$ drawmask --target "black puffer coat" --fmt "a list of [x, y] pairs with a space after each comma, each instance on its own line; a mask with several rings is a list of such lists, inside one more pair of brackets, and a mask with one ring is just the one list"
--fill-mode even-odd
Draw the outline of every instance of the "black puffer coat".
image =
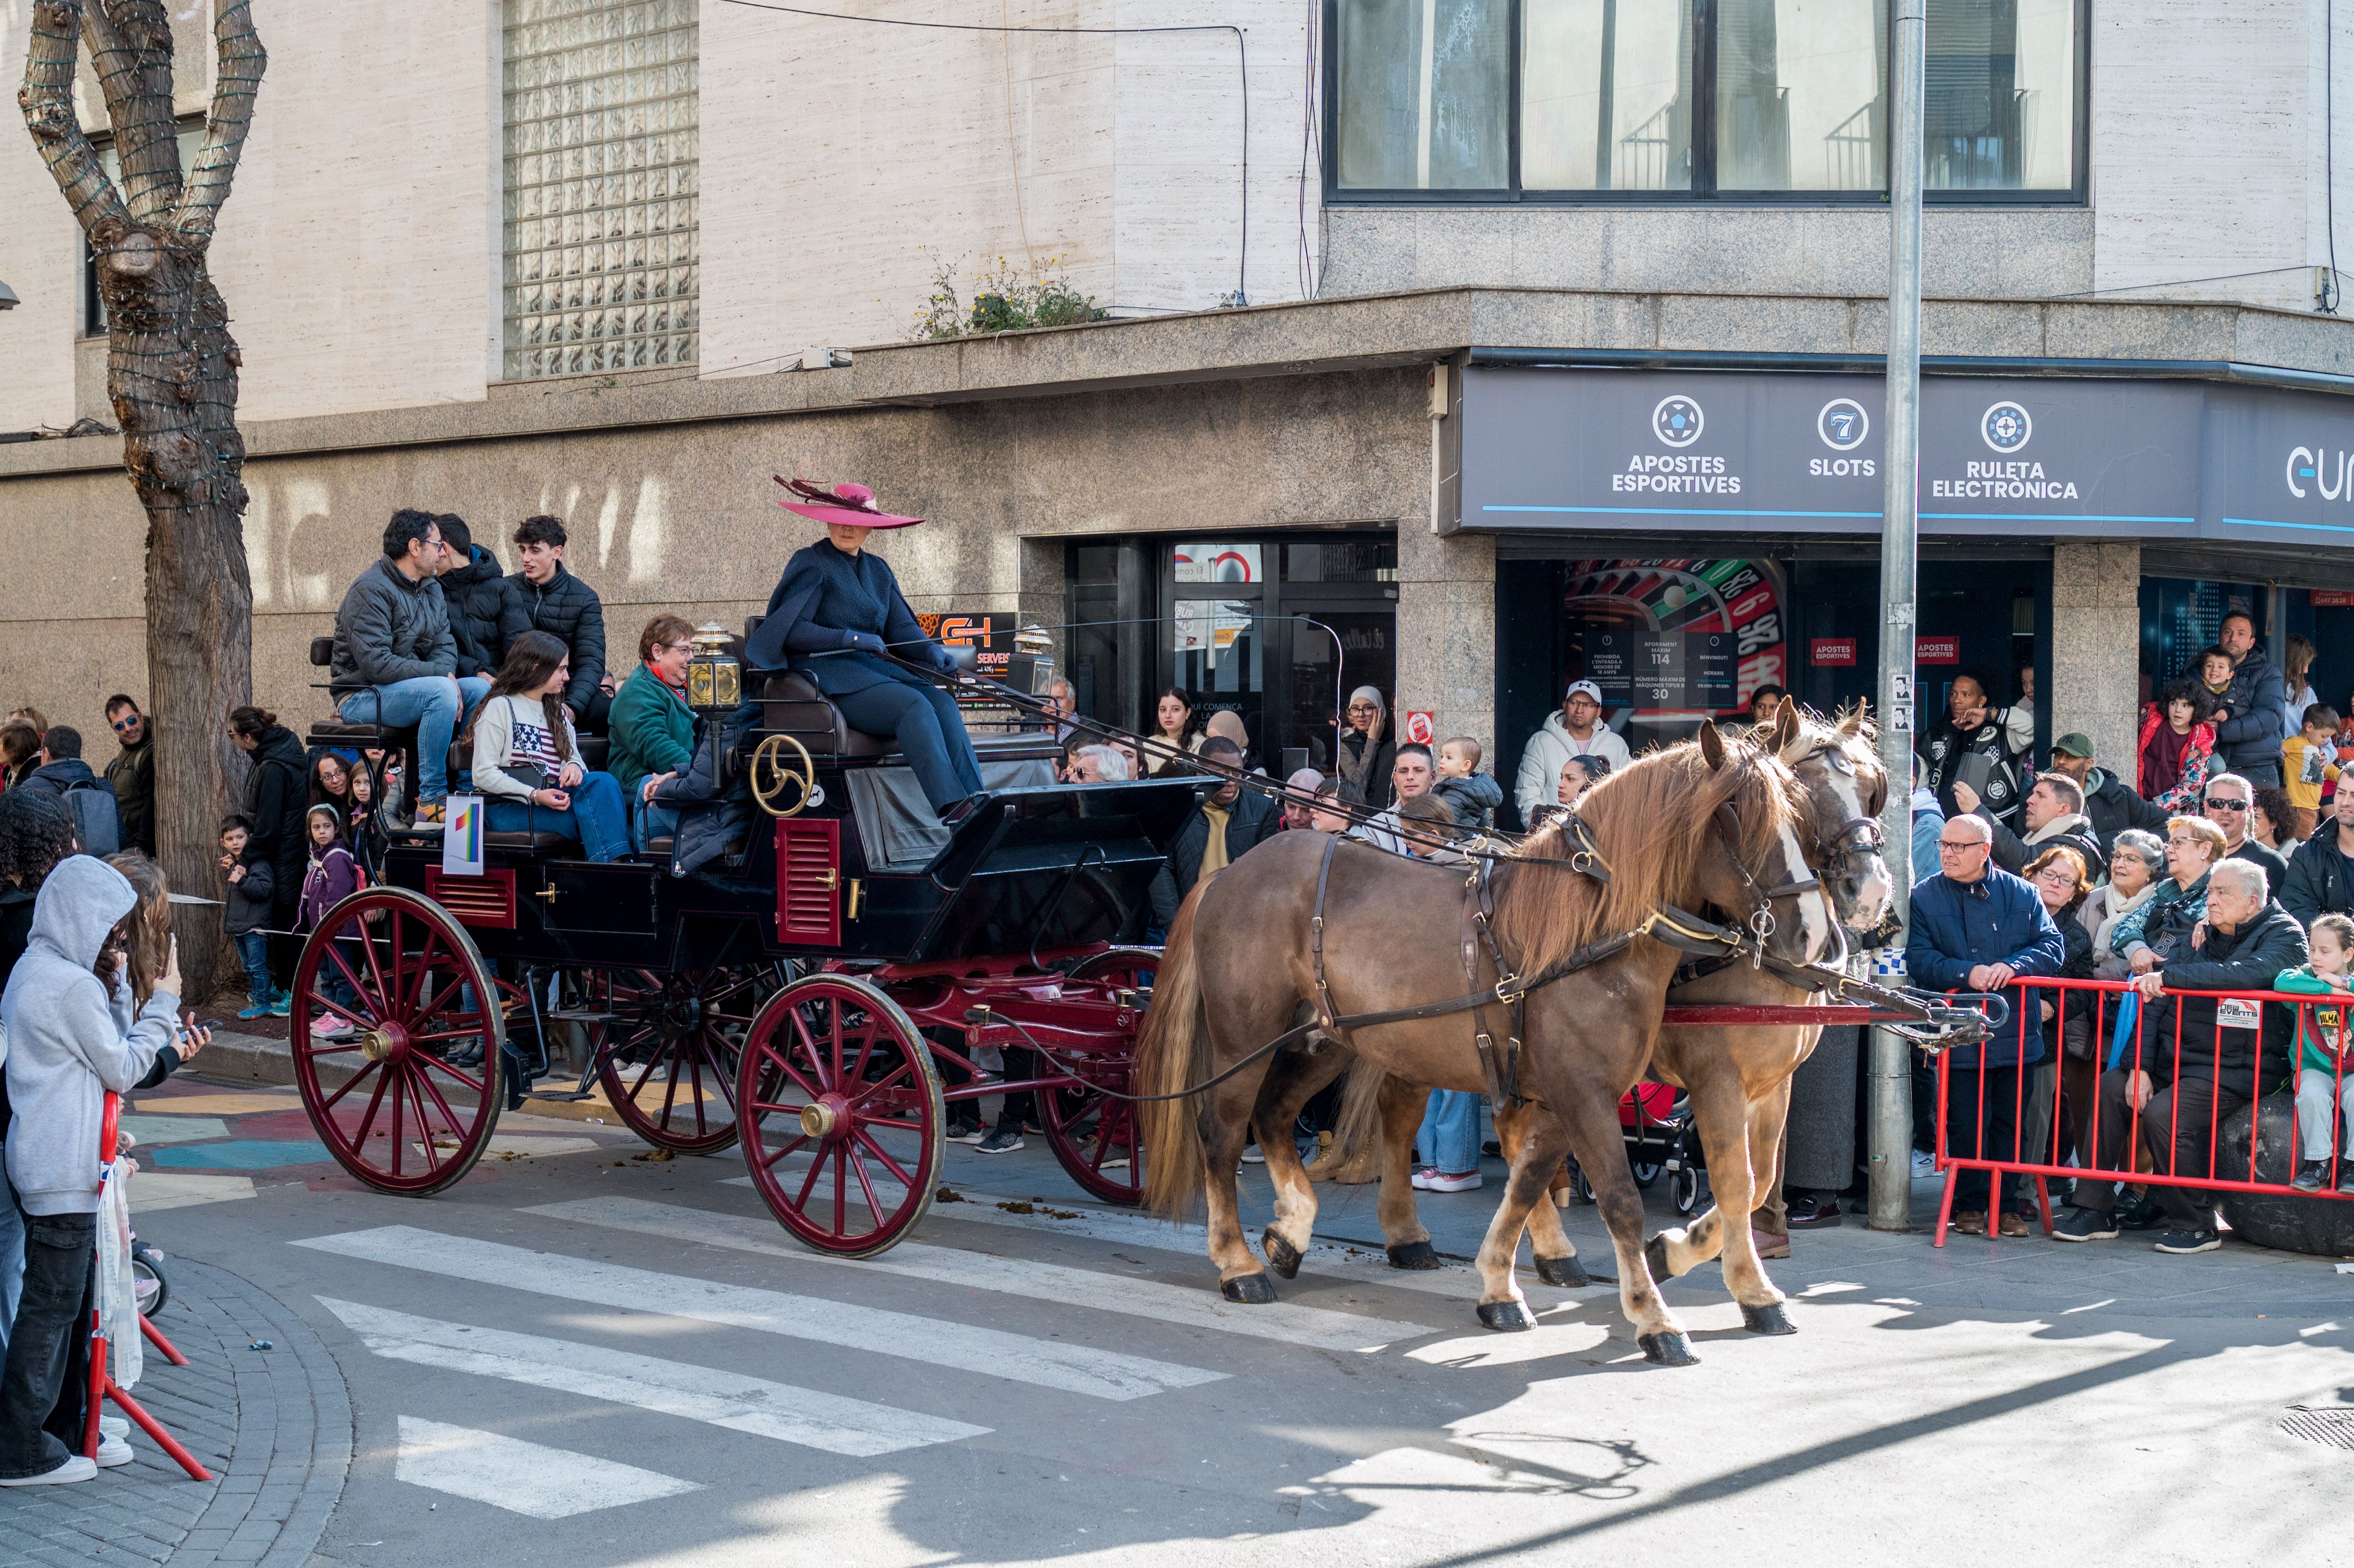
[[594, 589], [567, 570], [558, 560], [555, 575], [545, 586], [534, 584], [520, 571], [505, 578], [514, 587], [532, 629], [550, 633], [565, 642], [570, 652], [570, 678], [564, 699], [577, 715], [587, 713], [589, 703], [597, 694], [606, 668], [606, 636], [600, 599]]
[[302, 890], [306, 856], [305, 821], [308, 801], [307, 757], [301, 739], [284, 726], [273, 726], [261, 735], [252, 754], [244, 808], [251, 830], [242, 858], [244, 863], [270, 863], [274, 875], [273, 912], [276, 929], [292, 929]]
[[471, 546], [468, 564], [442, 574], [440, 579], [451, 629], [458, 646], [458, 675], [494, 675], [512, 640], [532, 627], [531, 619], [512, 580], [502, 575], [498, 561], [482, 546]]

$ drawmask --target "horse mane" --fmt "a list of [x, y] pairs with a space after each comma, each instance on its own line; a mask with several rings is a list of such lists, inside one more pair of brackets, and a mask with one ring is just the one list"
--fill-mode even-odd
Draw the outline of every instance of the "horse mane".
[[1712, 820], [1719, 804], [1734, 805], [1744, 839], [1734, 850], [1753, 869], [1760, 867], [1795, 816], [1796, 782], [1787, 767], [1762, 747], [1744, 739], [1728, 739], [1723, 768], [1711, 769], [1696, 739], [1655, 750], [1607, 776], [1582, 797], [1576, 810], [1611, 872], [1608, 884], [1561, 869], [1518, 866], [1513, 861], [1566, 861], [1577, 849], [1560, 821], [1550, 822], [1522, 842], [1500, 869], [1496, 883], [1494, 927], [1500, 942], [1524, 974], [1596, 940], [1638, 927], [1657, 907], [1687, 900], [1704, 857], [1725, 853]]

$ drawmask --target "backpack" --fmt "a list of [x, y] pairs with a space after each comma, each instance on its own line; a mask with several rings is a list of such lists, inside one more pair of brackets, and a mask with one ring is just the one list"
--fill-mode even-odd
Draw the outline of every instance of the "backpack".
[[74, 821], [77, 836], [86, 853], [101, 859], [119, 853], [122, 846], [119, 809], [111, 786], [92, 779], [74, 781], [64, 789], [62, 799]]

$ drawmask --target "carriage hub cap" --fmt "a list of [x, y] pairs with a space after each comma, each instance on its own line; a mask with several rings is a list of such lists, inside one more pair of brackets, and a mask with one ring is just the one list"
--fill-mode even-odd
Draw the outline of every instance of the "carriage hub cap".
[[399, 1042], [393, 1031], [388, 1028], [376, 1028], [362, 1033], [360, 1043], [363, 1053], [370, 1061], [381, 1061], [393, 1054]]
[[803, 1107], [799, 1113], [800, 1126], [806, 1136], [831, 1139], [839, 1137], [847, 1125], [846, 1106], [838, 1097], [828, 1097]]

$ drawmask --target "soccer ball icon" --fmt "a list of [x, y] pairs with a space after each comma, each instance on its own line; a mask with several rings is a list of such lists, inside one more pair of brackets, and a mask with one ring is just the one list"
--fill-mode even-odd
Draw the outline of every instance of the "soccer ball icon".
[[1665, 445], [1680, 448], [1687, 446], [1698, 439], [1703, 427], [1703, 416], [1699, 405], [1688, 397], [1672, 396], [1661, 400], [1655, 408], [1652, 421], [1656, 437]]

